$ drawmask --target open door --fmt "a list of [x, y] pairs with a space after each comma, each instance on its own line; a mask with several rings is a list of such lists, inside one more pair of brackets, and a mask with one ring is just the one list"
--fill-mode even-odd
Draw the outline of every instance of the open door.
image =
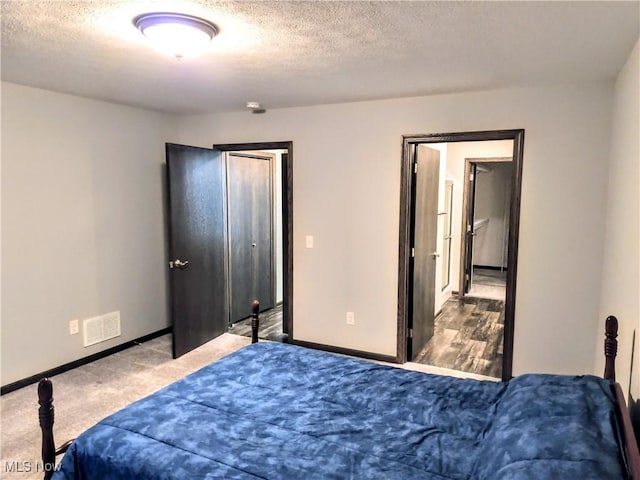
[[464, 263], [464, 285], [463, 294], [466, 295], [470, 290], [473, 280], [473, 243], [475, 235], [475, 216], [476, 194], [477, 163], [470, 163], [468, 182], [468, 201], [466, 213], [466, 243]]
[[166, 153], [169, 199], [169, 252], [171, 317], [173, 328], [173, 357], [178, 357], [227, 331], [227, 321], [225, 255], [226, 218], [225, 213], [225, 173], [223, 153], [215, 150], [171, 144], [166, 144]]
[[435, 315], [435, 293], [436, 275], [438, 202], [440, 159], [440, 152], [424, 145], [416, 145], [415, 150], [415, 159], [414, 176], [415, 174], [413, 245], [413, 279], [411, 293], [411, 302], [412, 308], [410, 319], [409, 358], [411, 359], [421, 352], [428, 340], [433, 336]]

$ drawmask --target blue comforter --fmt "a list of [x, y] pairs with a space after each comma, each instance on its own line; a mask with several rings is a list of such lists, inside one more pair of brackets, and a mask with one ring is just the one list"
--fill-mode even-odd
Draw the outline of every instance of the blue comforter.
[[78, 437], [65, 455], [53, 479], [132, 479], [400, 479], [616, 479], [624, 476], [615, 420], [614, 402], [609, 383], [599, 378], [543, 375], [524, 375], [507, 383], [483, 382], [424, 374], [277, 343], [259, 343], [244, 348], [155, 393], [105, 419]]

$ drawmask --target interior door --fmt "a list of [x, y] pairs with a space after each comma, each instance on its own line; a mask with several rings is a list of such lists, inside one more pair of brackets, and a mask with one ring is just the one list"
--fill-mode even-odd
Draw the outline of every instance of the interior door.
[[439, 175], [440, 167], [440, 152], [424, 145], [417, 145], [415, 149], [415, 186], [413, 248], [413, 267], [412, 310], [410, 318], [410, 328], [412, 332], [410, 342], [410, 356], [413, 357], [420, 353], [429, 339], [433, 336], [435, 315], [436, 261]]
[[173, 354], [176, 358], [225, 332], [227, 328], [226, 284], [225, 269], [225, 178], [223, 154], [219, 151], [180, 145], [166, 144], [166, 153], [169, 201], [170, 300], [173, 329]]
[[468, 199], [466, 215], [466, 232], [465, 265], [464, 290], [463, 294], [467, 294], [471, 288], [473, 280], [473, 245], [475, 234], [475, 217], [476, 195], [477, 163], [470, 163], [470, 168], [468, 188]]
[[229, 262], [230, 289], [229, 294], [230, 315], [229, 320], [231, 324], [249, 316], [252, 300], [258, 300], [262, 311], [273, 308], [274, 304], [273, 262], [274, 252], [273, 247], [272, 166], [273, 156], [260, 156], [252, 154], [242, 154], [233, 152], [228, 154], [227, 163], [229, 246], [230, 257]]

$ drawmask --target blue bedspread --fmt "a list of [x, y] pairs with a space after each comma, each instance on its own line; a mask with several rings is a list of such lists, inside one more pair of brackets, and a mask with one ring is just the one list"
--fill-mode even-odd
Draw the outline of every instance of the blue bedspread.
[[526, 375], [505, 383], [473, 381], [418, 373], [278, 343], [259, 343], [244, 348], [105, 419], [78, 437], [63, 459], [53, 479], [122, 479], [331, 479], [611, 479], [624, 478], [615, 423], [614, 400], [607, 382], [592, 376], [574, 377], [543, 375]]

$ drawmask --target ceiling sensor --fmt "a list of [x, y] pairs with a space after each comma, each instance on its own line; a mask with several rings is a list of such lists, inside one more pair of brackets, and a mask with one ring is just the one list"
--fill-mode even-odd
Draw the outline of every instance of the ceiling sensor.
[[266, 111], [266, 109], [262, 107], [260, 103], [258, 102], [251, 101], [246, 103], [246, 108], [251, 109], [253, 114], [264, 114]]

